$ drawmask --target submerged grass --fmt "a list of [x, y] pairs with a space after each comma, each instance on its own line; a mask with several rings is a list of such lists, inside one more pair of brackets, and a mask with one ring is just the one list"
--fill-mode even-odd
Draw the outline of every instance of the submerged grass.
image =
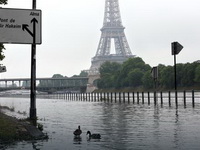
[[31, 137], [20, 122], [16, 119], [8, 116], [0, 112], [0, 141], [1, 143], [4, 142], [8, 143], [9, 142], [24, 140], [28, 140], [32, 138]]
[[39, 140], [48, 139], [48, 135], [43, 133], [42, 131], [43, 129], [43, 125], [36, 122], [38, 121], [34, 120], [30, 120], [29, 118], [25, 119], [17, 119], [13, 117], [8, 116], [5, 114], [1, 112], [1, 108], [0, 111], [0, 150], [2, 146], [20, 141], [37, 140]]
[[11, 141], [16, 139], [17, 137], [17, 129], [16, 122], [13, 121], [7, 117], [3, 114], [0, 114], [0, 140], [3, 141]]

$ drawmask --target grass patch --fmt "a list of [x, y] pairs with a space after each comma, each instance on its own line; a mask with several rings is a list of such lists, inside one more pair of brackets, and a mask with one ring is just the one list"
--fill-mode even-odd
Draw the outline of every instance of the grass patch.
[[14, 118], [8, 116], [0, 112], [0, 142], [7, 142], [5, 143], [11, 142], [25, 140], [30, 140], [31, 138], [31, 137], [25, 129], [21, 123], [21, 122]]
[[0, 139], [3, 141], [8, 141], [13, 140], [17, 138], [16, 136], [17, 130], [16, 123], [15, 123], [2, 114], [0, 114]]

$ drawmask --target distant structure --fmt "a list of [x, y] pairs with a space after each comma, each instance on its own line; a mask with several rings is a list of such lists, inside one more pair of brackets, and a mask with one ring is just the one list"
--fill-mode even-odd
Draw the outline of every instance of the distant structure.
[[[125, 27], [122, 24], [118, 0], [106, 0], [105, 2], [105, 6], [104, 19], [103, 26], [101, 29], [101, 35], [99, 43], [96, 54], [92, 59], [91, 64], [91, 66], [88, 73], [89, 73], [89, 86], [93, 87], [93, 80], [99, 78], [99, 69], [101, 65], [102, 64], [107, 61], [114, 62], [122, 63], [128, 59], [134, 57], [134, 56], [131, 51], [124, 32]], [[115, 52], [117, 52], [115, 54], [111, 54], [111, 40], [114, 39]]]
[[[101, 29], [101, 35], [99, 43], [96, 54], [92, 59], [92, 64], [90, 68], [91, 72], [93, 70], [98, 70], [102, 63], [106, 62], [106, 61], [122, 63], [128, 59], [128, 58], [135, 57], [132, 54], [128, 43], [124, 32], [125, 27], [122, 24], [118, 0], [106, 0], [105, 3], [105, 9], [103, 26]], [[111, 54], [111, 39], [114, 39], [115, 50], [116, 54]]]

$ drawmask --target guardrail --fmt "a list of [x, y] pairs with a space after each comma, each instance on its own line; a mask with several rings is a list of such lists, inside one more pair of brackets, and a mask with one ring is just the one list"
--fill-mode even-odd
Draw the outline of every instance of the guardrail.
[[46, 97], [48, 98], [63, 99], [75, 101], [87, 101], [96, 102], [100, 101], [117, 102], [131, 103], [131, 102], [135, 104], [148, 104], [148, 105], [152, 104], [156, 105], [160, 104], [162, 106], [167, 104], [170, 107], [174, 105], [174, 106], [179, 107], [177, 106], [182, 105], [185, 107], [190, 104], [194, 108], [196, 104], [200, 104], [200, 91], [196, 91], [192, 90], [193, 91], [166, 91], [146, 92], [128, 92], [116, 93], [118, 92], [109, 93], [103, 92], [105, 93], [68, 93], [50, 94]]

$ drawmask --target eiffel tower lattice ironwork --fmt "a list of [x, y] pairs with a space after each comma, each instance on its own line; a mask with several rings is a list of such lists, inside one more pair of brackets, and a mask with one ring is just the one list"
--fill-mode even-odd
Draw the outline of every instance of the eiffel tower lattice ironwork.
[[[106, 61], [122, 63], [129, 58], [134, 57], [132, 54], [128, 43], [124, 32], [125, 27], [122, 24], [118, 0], [106, 0], [105, 3], [105, 10], [103, 26], [101, 29], [101, 35], [99, 43], [95, 57], [92, 58], [92, 64], [90, 70], [98, 70], [101, 64], [105, 62]], [[115, 54], [110, 54], [111, 48], [111, 39], [114, 39], [115, 50]]]

